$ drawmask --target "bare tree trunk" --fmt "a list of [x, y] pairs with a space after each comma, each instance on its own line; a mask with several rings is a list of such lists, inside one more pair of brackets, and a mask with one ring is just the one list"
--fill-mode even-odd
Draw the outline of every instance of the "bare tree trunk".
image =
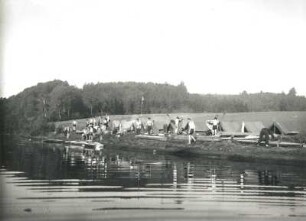
[[93, 108], [91, 104], [90, 108], [91, 112], [91, 116], [93, 116]]
[[60, 108], [58, 112], [59, 116], [60, 121], [61, 119], [61, 112]]
[[43, 108], [44, 117], [47, 118], [47, 106], [46, 108], [47, 102], [45, 98], [42, 98]]
[[68, 119], [70, 119], [70, 111], [69, 107], [67, 111], [68, 113]]

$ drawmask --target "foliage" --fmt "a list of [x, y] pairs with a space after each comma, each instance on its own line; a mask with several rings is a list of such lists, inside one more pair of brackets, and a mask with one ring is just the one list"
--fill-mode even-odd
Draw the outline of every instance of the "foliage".
[[54, 88], [50, 94], [50, 108], [52, 119], [56, 120], [58, 118], [54, 115], [57, 115], [59, 120], [68, 119], [70, 119], [73, 114], [73, 110], [75, 112], [82, 111], [82, 108], [83, 104], [81, 98], [82, 98], [81, 93], [81, 91], [77, 88], [72, 86], [66, 85], [59, 85]]
[[306, 98], [303, 96], [297, 96], [295, 88], [291, 89], [288, 94], [282, 93], [277, 94], [273, 93], [262, 93], [249, 94], [245, 91], [238, 95], [211, 95], [189, 94], [186, 87], [183, 82], [176, 86], [165, 84], [128, 82], [85, 84], [82, 89], [70, 86], [67, 82], [56, 80], [44, 83], [40, 83], [35, 86], [26, 89], [17, 95], [7, 99], [3, 98], [0, 99], [1, 129], [1, 133], [24, 132], [35, 134], [44, 131], [53, 130], [48, 126], [48, 122], [73, 119], [108, 114], [172, 113], [179, 112], [197, 113], [202, 112], [247, 112], [251, 111], [255, 112], [262, 111], [306, 111]]
[[29, 131], [29, 134], [33, 136], [38, 135], [42, 135], [46, 134], [55, 130], [55, 124], [53, 123], [48, 123], [46, 118], [42, 117], [40, 117], [34, 120]]

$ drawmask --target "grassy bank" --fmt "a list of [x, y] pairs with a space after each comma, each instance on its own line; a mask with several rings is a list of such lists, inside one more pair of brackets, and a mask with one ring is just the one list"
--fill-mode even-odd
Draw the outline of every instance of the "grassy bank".
[[263, 161], [267, 163], [272, 162], [279, 162], [283, 163], [286, 161], [293, 161], [296, 163], [301, 163], [306, 164], [306, 148], [297, 148], [275, 147], [270, 147], [268, 148], [263, 146], [249, 145], [242, 144], [234, 141], [226, 140], [218, 142], [198, 142], [191, 145], [187, 145], [187, 141], [166, 141], [168, 142], [161, 141], [138, 139], [133, 138], [133, 136], [125, 136], [121, 137], [112, 137], [111, 139], [107, 139], [103, 141], [107, 149], [110, 148], [133, 149], [157, 153], [160, 152], [165, 152], [185, 157], [194, 157], [213, 156], [230, 160], [239, 161], [246, 161], [250, 162], [255, 161]]
[[[261, 121], [267, 128], [275, 121], [281, 122], [287, 125], [291, 128], [300, 132], [306, 134], [306, 111], [295, 111], [291, 112], [254, 112], [232, 113], [176, 113], [170, 114], [170, 117], [165, 114], [156, 114], [134, 115], [110, 115], [111, 120], [126, 121], [136, 120], [139, 116], [145, 122], [149, 116], [154, 120], [156, 125], [158, 129], [162, 129], [164, 124], [169, 122], [171, 118], [173, 119], [177, 116], [182, 116], [186, 122], [187, 117], [191, 117], [194, 121], [196, 125], [197, 130], [202, 131], [207, 130], [205, 123], [206, 120], [213, 119], [215, 115], [218, 115], [220, 121], [233, 121], [241, 123], [243, 121]], [[84, 119], [77, 119], [78, 125], [77, 124], [78, 129], [84, 128], [88, 119], [88, 118]], [[68, 121], [55, 122], [55, 127], [62, 126], [71, 126], [72, 120]]]
[[[154, 154], [164, 153], [177, 155], [183, 157], [216, 157], [227, 160], [235, 161], [258, 162], [266, 164], [271, 163], [276, 163], [301, 164], [306, 165], [306, 148], [298, 147], [294, 148], [282, 147], [268, 147], [252, 145], [242, 144], [236, 141], [226, 140], [215, 142], [198, 141], [197, 143], [191, 145], [187, 145], [187, 140], [173, 140], [163, 141], [143, 139], [136, 139], [133, 133], [132, 133], [123, 136], [105, 135], [103, 141], [101, 141], [105, 146], [106, 149], [114, 149], [138, 151], [142, 151]], [[62, 134], [57, 135], [53, 134], [48, 138], [67, 140]], [[68, 140], [80, 140], [80, 135], [72, 134]]]

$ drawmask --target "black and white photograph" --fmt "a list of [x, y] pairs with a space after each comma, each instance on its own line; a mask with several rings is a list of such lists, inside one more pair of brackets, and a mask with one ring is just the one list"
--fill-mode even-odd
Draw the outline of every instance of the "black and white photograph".
[[293, 221], [306, 219], [306, 0], [0, 0], [0, 220], [7, 221], [105, 221], [117, 221], [238, 220]]

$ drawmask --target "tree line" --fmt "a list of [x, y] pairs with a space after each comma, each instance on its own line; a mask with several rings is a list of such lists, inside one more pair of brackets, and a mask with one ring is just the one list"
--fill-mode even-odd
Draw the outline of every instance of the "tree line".
[[261, 111], [306, 111], [306, 98], [303, 96], [297, 96], [294, 87], [287, 93], [262, 93], [249, 94], [245, 91], [238, 95], [216, 95], [210, 94], [204, 95], [188, 93], [187, 89], [183, 82], [176, 86], [167, 84], [126, 82], [108, 83], [93, 83], [85, 84], [81, 89], [74, 86], [70, 85], [65, 81], [56, 80], [44, 83], [40, 83], [35, 86], [26, 89], [22, 92], [8, 98], [0, 98], [1, 128], [2, 132], [17, 132], [26, 131], [33, 134], [38, 133], [50, 124], [45, 124], [48, 122], [91, 117], [105, 114], [122, 114], [171, 113], [218, 112], [238, 112]]

